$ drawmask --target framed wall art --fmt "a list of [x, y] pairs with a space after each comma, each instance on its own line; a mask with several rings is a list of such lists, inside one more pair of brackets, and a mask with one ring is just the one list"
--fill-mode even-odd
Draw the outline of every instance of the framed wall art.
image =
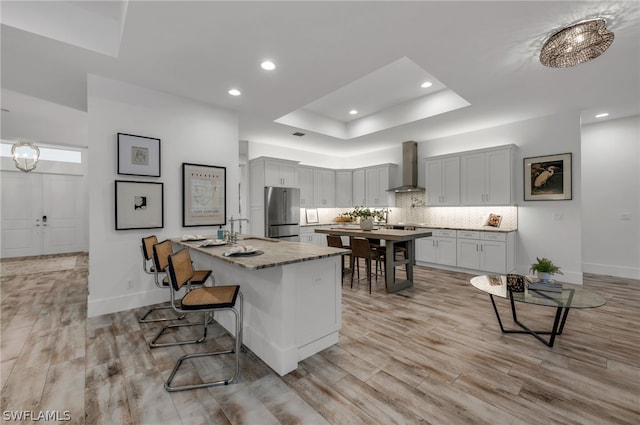
[[154, 177], [160, 177], [160, 139], [133, 135], [121, 133], [117, 133], [117, 154], [118, 158], [117, 173], [123, 175], [149, 176]]
[[572, 153], [562, 154], [524, 158], [524, 201], [545, 200], [572, 200]]
[[492, 213], [488, 215], [484, 224], [486, 226], [492, 227], [499, 228], [502, 220], [502, 216], [500, 215]]
[[183, 194], [183, 223], [183, 227], [200, 226], [209, 226], [226, 225], [226, 167], [182, 163]]
[[121, 230], [162, 228], [164, 223], [163, 194], [163, 183], [153, 182], [144, 182], [115, 180], [115, 230]]
[[317, 223], [319, 222], [318, 215], [318, 210], [314, 208], [315, 209], [307, 209], [305, 210], [306, 216], [306, 222], [309, 223]]

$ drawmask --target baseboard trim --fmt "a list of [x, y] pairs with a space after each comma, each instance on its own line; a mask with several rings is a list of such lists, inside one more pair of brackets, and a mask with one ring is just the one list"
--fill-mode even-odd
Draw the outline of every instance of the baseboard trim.
[[135, 293], [130, 293], [113, 297], [94, 300], [89, 296], [87, 311], [88, 318], [98, 316], [156, 304], [166, 302], [170, 300], [170, 293], [166, 290], [153, 290]]
[[587, 273], [618, 277], [632, 279], [640, 279], [640, 268], [627, 267], [621, 266], [615, 266], [602, 264], [590, 263], [583, 263], [583, 272]]

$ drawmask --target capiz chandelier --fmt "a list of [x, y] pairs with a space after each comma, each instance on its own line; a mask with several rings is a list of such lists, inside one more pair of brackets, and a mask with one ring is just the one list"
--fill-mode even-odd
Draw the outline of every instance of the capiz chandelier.
[[542, 64], [549, 67], [560, 68], [575, 66], [593, 59], [601, 55], [612, 43], [614, 39], [614, 34], [606, 28], [604, 18], [596, 18], [579, 22], [569, 26], [551, 35], [545, 42], [541, 50], [539, 58]]

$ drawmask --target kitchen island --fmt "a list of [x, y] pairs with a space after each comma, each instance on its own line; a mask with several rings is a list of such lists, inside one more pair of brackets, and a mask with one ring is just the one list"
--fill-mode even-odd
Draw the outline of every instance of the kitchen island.
[[[243, 295], [243, 344], [274, 370], [282, 376], [296, 369], [298, 362], [338, 342], [338, 335], [341, 325], [341, 288], [342, 280], [341, 257], [347, 250], [245, 235], [240, 235], [236, 245], [201, 247], [199, 241], [184, 241], [179, 237], [171, 240], [180, 248], [187, 247], [190, 251], [195, 267], [199, 269], [212, 269], [217, 285], [239, 284]], [[239, 246], [252, 247], [259, 251], [259, 255], [235, 256], [224, 256], [230, 249]], [[216, 320], [232, 334], [234, 327], [232, 314], [223, 311], [216, 314]]]
[[[381, 229], [363, 230], [356, 226], [338, 226], [327, 229], [315, 229], [315, 233], [331, 234], [340, 236], [359, 237], [371, 239], [379, 239], [385, 241], [385, 284], [387, 292], [392, 293], [413, 286], [413, 266], [415, 262], [415, 239], [432, 236], [432, 232], [423, 229], [413, 230]], [[398, 242], [406, 242], [407, 257], [400, 260], [396, 259], [395, 252], [395, 244]], [[395, 276], [395, 268], [402, 265], [406, 265], [406, 279], [401, 281], [396, 281]]]

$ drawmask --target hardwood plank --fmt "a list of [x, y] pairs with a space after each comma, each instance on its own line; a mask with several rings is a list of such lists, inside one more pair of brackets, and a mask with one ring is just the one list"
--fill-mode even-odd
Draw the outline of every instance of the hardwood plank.
[[[597, 309], [572, 310], [563, 333], [551, 349], [528, 335], [502, 334], [487, 296], [469, 285], [470, 274], [415, 267], [415, 286], [394, 294], [387, 294], [381, 279], [369, 295], [366, 283], [350, 288], [348, 276], [344, 281], [342, 323], [338, 344], [299, 363], [298, 369], [281, 378], [245, 347], [241, 350], [241, 372], [238, 382], [227, 386], [173, 393], [164, 392], [163, 384], [180, 355], [229, 347], [234, 341], [216, 322], [209, 326], [208, 340], [202, 344], [150, 349], [147, 344], [163, 325], [158, 323], [139, 324], [137, 319], [147, 308], [137, 309], [86, 319], [87, 255], [76, 253], [76, 269], [47, 273], [0, 276], [1, 336], [0, 345], [2, 410], [72, 409], [72, 423], [119, 424], [354, 424], [422, 423], [455, 425], [473, 423], [510, 424], [636, 424], [640, 415], [640, 334], [636, 324], [640, 313], [640, 281], [585, 274], [584, 286], [605, 296], [607, 304]], [[233, 356], [199, 359], [186, 363], [176, 380], [197, 382], [231, 371]], [[554, 310], [544, 307], [524, 306], [518, 310], [521, 320], [536, 327], [551, 327]], [[167, 342], [201, 335], [202, 328], [182, 328], [163, 337]], [[509, 303], [497, 300], [506, 327], [513, 326]]]

